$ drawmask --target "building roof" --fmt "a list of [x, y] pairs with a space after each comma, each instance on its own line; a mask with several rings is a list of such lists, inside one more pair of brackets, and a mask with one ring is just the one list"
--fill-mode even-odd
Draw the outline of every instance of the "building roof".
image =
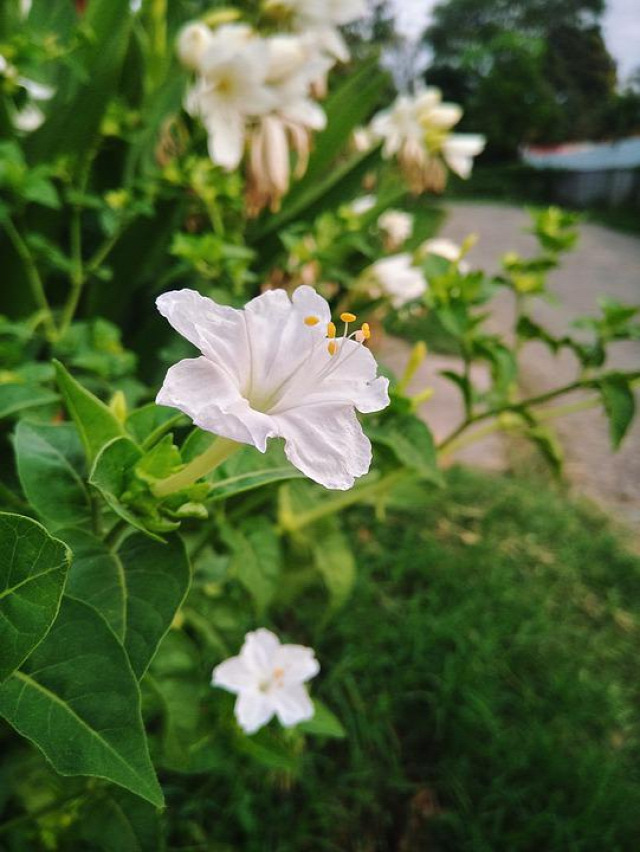
[[575, 171], [601, 171], [640, 168], [640, 136], [609, 143], [571, 143], [550, 147], [533, 146], [522, 149], [521, 156], [523, 161], [535, 168], [561, 169]]

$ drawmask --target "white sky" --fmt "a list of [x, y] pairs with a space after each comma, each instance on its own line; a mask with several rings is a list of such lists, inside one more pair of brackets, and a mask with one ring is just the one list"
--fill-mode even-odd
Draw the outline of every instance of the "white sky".
[[[603, 28], [607, 47], [618, 64], [619, 80], [623, 81], [636, 68], [640, 65], [640, 0], [607, 0], [607, 9], [603, 21]], [[392, 4], [396, 9], [398, 31], [411, 37], [426, 26], [429, 21], [432, 8], [436, 5], [437, 0], [392, 0]]]

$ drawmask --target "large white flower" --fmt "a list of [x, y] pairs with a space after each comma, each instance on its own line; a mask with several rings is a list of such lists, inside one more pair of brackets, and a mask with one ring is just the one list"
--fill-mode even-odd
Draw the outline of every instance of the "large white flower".
[[238, 696], [235, 706], [235, 714], [240, 727], [248, 734], [253, 734], [275, 715], [283, 726], [291, 727], [314, 716], [314, 707], [304, 684], [319, 673], [320, 667], [311, 648], [293, 644], [281, 644], [277, 636], [267, 629], [262, 628], [247, 634], [239, 655], [226, 660], [213, 670], [212, 685], [221, 687]]
[[165, 293], [156, 300], [160, 312], [175, 329], [201, 350], [201, 357], [183, 360], [169, 369], [156, 402], [182, 410], [201, 428], [229, 439], [250, 444], [265, 452], [269, 437], [285, 438], [285, 452], [290, 461], [310, 478], [328, 488], [345, 490], [370, 469], [371, 447], [354, 412], [376, 412], [388, 405], [387, 378], [376, 377], [377, 365], [371, 353], [362, 344], [367, 330], [336, 339], [328, 303], [309, 286], [300, 286], [290, 299], [284, 290], [269, 290], [246, 304], [244, 311], [220, 305], [190, 289]]
[[420, 269], [413, 265], [411, 255], [406, 252], [377, 260], [365, 274], [371, 277], [374, 282], [374, 291], [376, 286], [389, 297], [394, 308], [399, 308], [406, 304], [419, 298], [426, 292], [427, 283]]

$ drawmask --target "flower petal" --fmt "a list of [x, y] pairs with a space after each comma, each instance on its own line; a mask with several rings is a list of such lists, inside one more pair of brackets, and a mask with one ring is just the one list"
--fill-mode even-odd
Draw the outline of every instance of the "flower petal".
[[281, 414], [273, 415], [280, 435], [285, 438], [285, 453], [290, 462], [310, 478], [329, 489], [347, 490], [352, 487], [356, 478], [368, 472], [372, 456], [370, 443], [364, 434], [351, 405], [338, 406], [321, 402], [321, 404], [295, 407]]
[[312, 648], [294, 644], [286, 644], [277, 649], [274, 659], [275, 666], [283, 669], [285, 687], [305, 682], [316, 676], [321, 669]]
[[186, 414], [202, 429], [232, 440], [252, 444], [262, 452], [266, 450], [267, 439], [277, 434], [276, 427], [271, 418], [251, 408], [247, 400], [242, 397], [233, 379], [223, 368], [204, 357], [193, 359], [186, 359], [171, 367], [156, 398], [156, 403], [179, 409]]
[[214, 668], [212, 675], [212, 685], [220, 687], [232, 693], [239, 693], [243, 691], [255, 689], [256, 685], [256, 678], [247, 667], [245, 662], [241, 656], [235, 656], [223, 662]]
[[272, 700], [278, 719], [284, 727], [290, 727], [312, 718], [316, 710], [304, 686], [299, 686], [285, 687], [274, 691]]
[[248, 734], [252, 734], [269, 722], [274, 714], [274, 708], [272, 700], [264, 694], [258, 692], [256, 693], [241, 693], [237, 698], [234, 710], [237, 721], [241, 728]]
[[238, 112], [234, 110], [226, 110], [222, 113], [208, 113], [204, 120], [209, 135], [208, 142], [208, 150], [212, 161], [228, 171], [233, 171], [239, 166], [244, 150], [244, 117]]
[[471, 174], [474, 157], [481, 153], [485, 146], [485, 137], [477, 134], [451, 134], [443, 145], [443, 156], [450, 169], [466, 180]]
[[247, 633], [240, 655], [248, 670], [252, 672], [257, 678], [271, 678], [275, 666], [274, 660], [280, 646], [280, 641], [274, 633], [264, 628]]

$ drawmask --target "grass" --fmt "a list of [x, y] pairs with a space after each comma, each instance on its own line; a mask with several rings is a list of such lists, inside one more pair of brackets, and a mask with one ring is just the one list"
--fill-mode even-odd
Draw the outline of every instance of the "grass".
[[344, 741], [310, 740], [299, 773], [263, 771], [234, 762], [205, 780], [212, 796], [198, 794], [198, 778], [191, 779], [186, 805], [213, 849], [242, 849], [248, 852], [302, 852], [320, 850], [371, 852], [567, 852], [636, 852], [640, 821], [640, 794], [637, 650], [640, 631], [640, 559], [630, 553], [601, 515], [567, 502], [560, 493], [534, 482], [481, 475], [455, 468], [444, 491], [407, 492], [382, 524], [366, 509], [353, 510], [344, 517], [358, 555], [360, 571], [355, 594], [340, 615], [323, 627], [317, 621], [317, 601], [309, 598], [296, 607], [295, 620], [308, 625], [324, 671], [314, 691], [339, 715], [349, 734]]

